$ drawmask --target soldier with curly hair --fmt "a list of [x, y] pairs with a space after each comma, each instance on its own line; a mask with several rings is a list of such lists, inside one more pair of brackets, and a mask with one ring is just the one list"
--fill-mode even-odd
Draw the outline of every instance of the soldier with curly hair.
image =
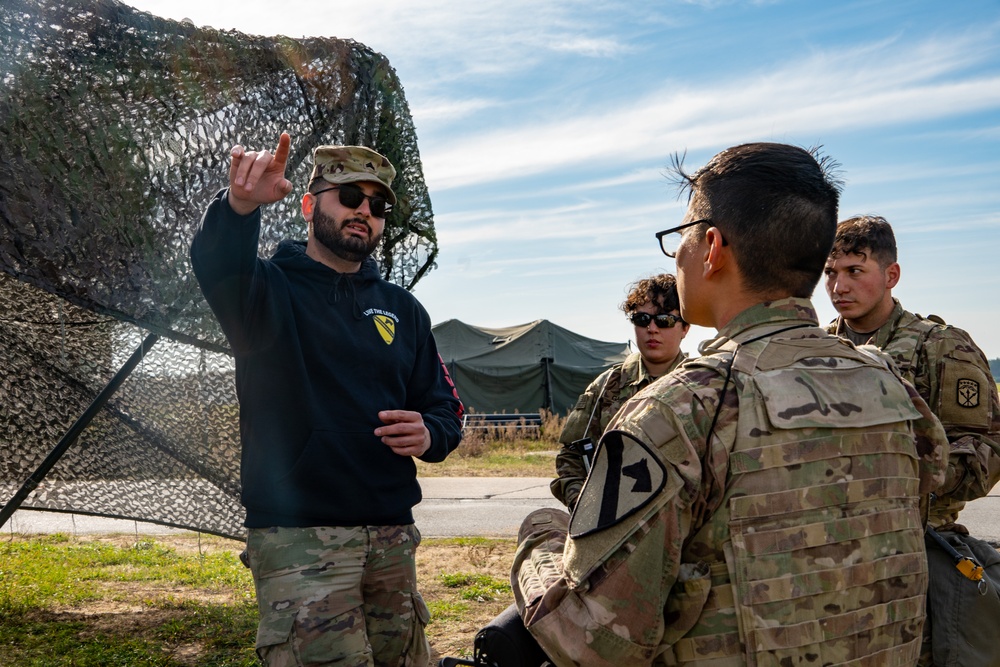
[[572, 511], [587, 475], [590, 454], [610, 421], [625, 402], [656, 379], [669, 373], [688, 356], [680, 350], [680, 345], [691, 326], [681, 318], [675, 276], [665, 273], [643, 279], [633, 284], [625, 300], [620, 307], [635, 329], [636, 351], [598, 376], [581, 395], [568, 417], [559, 439], [563, 446], [555, 459], [557, 478], [550, 483], [552, 494]]

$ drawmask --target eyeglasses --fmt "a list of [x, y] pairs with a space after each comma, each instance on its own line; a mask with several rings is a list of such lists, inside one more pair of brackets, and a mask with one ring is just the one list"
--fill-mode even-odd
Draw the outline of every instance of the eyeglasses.
[[711, 219], [701, 219], [687, 223], [662, 231], [656, 233], [655, 236], [659, 242], [661, 250], [667, 257], [674, 258], [683, 236], [680, 232], [689, 227], [703, 223], [711, 223]]
[[314, 197], [332, 190], [339, 190], [339, 203], [349, 209], [358, 209], [366, 198], [369, 202], [369, 207], [373, 216], [384, 219], [386, 214], [393, 209], [385, 197], [381, 195], [368, 196], [358, 186], [347, 184], [337, 186], [333, 186], [313, 193]]
[[632, 324], [638, 327], [648, 327], [651, 322], [655, 322], [658, 329], [673, 328], [678, 322], [683, 323], [682, 317], [667, 313], [662, 313], [654, 315], [644, 312], [637, 312], [627, 316]]

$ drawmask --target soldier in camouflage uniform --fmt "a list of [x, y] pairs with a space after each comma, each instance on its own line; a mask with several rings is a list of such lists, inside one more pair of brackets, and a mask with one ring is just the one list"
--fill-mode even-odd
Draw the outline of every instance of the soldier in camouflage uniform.
[[892, 358], [901, 375], [913, 384], [944, 426], [950, 445], [947, 474], [944, 484], [929, 507], [928, 525], [946, 530], [955, 529], [959, 512], [967, 501], [985, 496], [1000, 479], [1000, 402], [986, 357], [964, 330], [948, 325], [934, 315], [924, 318], [906, 311], [891, 294], [900, 277], [895, 238], [890, 225], [883, 217], [859, 216], [839, 223], [833, 250], [824, 269], [826, 290], [840, 316], [826, 329], [857, 344], [873, 344]]
[[[865, 215], [845, 220], [838, 225], [834, 246], [824, 271], [826, 290], [840, 316], [826, 329], [857, 344], [875, 345], [892, 358], [900, 374], [914, 386], [941, 421], [949, 442], [946, 477], [943, 485], [921, 503], [927, 524], [944, 536], [954, 532], [968, 537], [968, 530], [956, 521], [967, 501], [986, 496], [1000, 478], [1000, 400], [985, 356], [965, 330], [947, 325], [936, 315], [925, 318], [906, 311], [891, 294], [900, 277], [896, 243], [890, 224], [882, 217]], [[956, 622], [969, 630], [978, 619], [956, 617], [946, 603], [943, 611], [930, 615], [945, 627]], [[934, 665], [931, 622], [927, 620], [920, 666]], [[932, 568], [931, 575], [949, 581], [955, 570], [943, 559], [932, 559], [942, 570]], [[935, 634], [938, 638], [949, 636], [947, 630], [938, 629]], [[938, 656], [947, 655], [939, 645]], [[957, 643], [953, 637], [946, 644]]]
[[681, 312], [687, 322], [718, 328], [718, 337], [701, 345], [701, 354], [627, 401], [600, 441], [594, 465], [571, 517], [558, 510], [537, 510], [523, 522], [512, 572], [515, 600], [526, 626], [557, 666], [726, 665], [913, 665], [918, 658], [927, 579], [918, 499], [944, 480], [944, 432], [916, 391], [897, 376], [886, 359], [857, 348], [820, 328], [809, 298], [819, 278], [834, 237], [838, 191], [810, 152], [779, 144], [750, 144], [727, 149], [691, 177], [676, 169], [692, 187], [685, 224], [658, 234], [665, 254], [676, 257]]
[[679, 348], [690, 327], [680, 316], [675, 277], [669, 274], [661, 274], [635, 283], [620, 307], [635, 327], [635, 338], [638, 350], [597, 377], [579, 398], [568, 417], [559, 439], [563, 446], [556, 458], [556, 478], [549, 484], [553, 495], [572, 511], [587, 474], [587, 470], [581, 448], [584, 442], [596, 445], [611, 419], [625, 402], [653, 381], [675, 369], [687, 357]]

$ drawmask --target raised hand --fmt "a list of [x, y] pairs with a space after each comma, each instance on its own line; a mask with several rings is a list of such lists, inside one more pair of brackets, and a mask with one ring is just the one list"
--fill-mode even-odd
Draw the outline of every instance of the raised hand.
[[228, 201], [231, 208], [240, 215], [246, 215], [254, 211], [258, 206], [279, 201], [292, 191], [292, 183], [284, 177], [290, 146], [290, 136], [283, 132], [273, 154], [266, 150], [261, 152], [247, 151], [240, 145], [233, 146], [231, 154]]

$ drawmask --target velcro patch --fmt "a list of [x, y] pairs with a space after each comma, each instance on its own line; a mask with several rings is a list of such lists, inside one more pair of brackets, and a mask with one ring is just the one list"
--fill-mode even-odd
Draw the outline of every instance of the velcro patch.
[[941, 363], [940, 386], [936, 413], [945, 428], [962, 427], [987, 430], [990, 426], [991, 418], [990, 381], [985, 371], [975, 364], [948, 358]]
[[654, 452], [645, 444], [633, 436], [623, 431], [613, 430], [603, 434], [592, 469], [582, 490], [570, 522], [569, 532], [572, 537], [577, 538], [605, 529], [618, 523], [635, 513], [657, 496], [665, 485], [666, 469]]
[[975, 379], [961, 378], [957, 380], [956, 391], [956, 401], [959, 407], [968, 408], [974, 408], [978, 406], [980, 401], [980, 385]]

